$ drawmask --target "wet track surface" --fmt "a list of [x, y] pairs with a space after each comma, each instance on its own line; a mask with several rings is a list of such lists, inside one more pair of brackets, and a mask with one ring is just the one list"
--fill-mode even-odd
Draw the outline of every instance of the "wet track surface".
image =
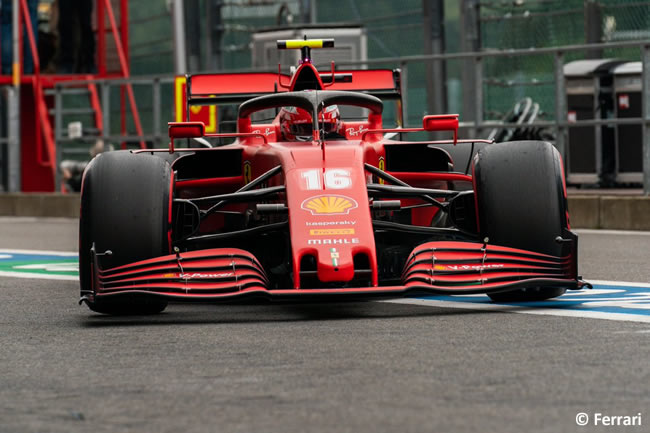
[[[78, 285], [73, 281], [0, 277], [0, 432], [97, 432], [328, 431], [489, 431], [510, 432], [533, 431], [650, 431], [650, 362], [650, 323], [511, 313], [500, 311], [377, 302], [333, 304], [171, 305], [162, 315], [146, 317], [104, 317], [76, 304]], [[650, 236], [585, 232], [580, 235], [580, 270], [586, 279], [650, 282]], [[76, 247], [76, 221], [0, 219], [0, 248], [74, 251]], [[578, 412], [633, 416], [642, 413], [644, 426], [577, 426], [575, 419]]]

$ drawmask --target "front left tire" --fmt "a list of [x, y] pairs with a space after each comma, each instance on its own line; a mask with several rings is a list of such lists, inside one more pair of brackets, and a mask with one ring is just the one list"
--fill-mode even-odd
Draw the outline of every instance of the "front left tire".
[[[164, 159], [145, 154], [135, 154], [128, 151], [117, 151], [99, 154], [88, 166], [84, 174], [81, 195], [79, 270], [82, 296], [92, 290], [91, 273], [91, 248], [94, 243], [97, 254], [110, 250], [113, 254], [97, 257], [103, 270], [163, 255], [170, 254], [170, 216], [173, 175], [169, 163]], [[155, 314], [164, 310], [168, 302], [153, 294], [136, 294], [86, 298], [86, 302], [92, 311], [113, 315], [136, 314]]]

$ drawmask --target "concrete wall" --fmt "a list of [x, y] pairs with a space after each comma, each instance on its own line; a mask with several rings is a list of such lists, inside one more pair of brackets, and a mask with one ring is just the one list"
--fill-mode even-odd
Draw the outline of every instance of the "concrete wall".
[[0, 216], [21, 216], [44, 217], [64, 217], [79, 218], [80, 205], [79, 194], [36, 194], [0, 194]]
[[572, 227], [580, 228], [631, 230], [650, 230], [650, 196], [596, 196], [590, 195], [588, 196], [569, 196], [569, 209]]

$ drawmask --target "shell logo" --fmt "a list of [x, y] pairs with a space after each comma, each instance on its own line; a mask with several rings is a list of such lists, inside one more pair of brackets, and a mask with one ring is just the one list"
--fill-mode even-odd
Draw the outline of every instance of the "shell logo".
[[323, 196], [319, 196], [310, 198], [302, 202], [301, 209], [311, 212], [312, 215], [339, 215], [348, 214], [350, 210], [358, 207], [357, 201], [348, 197], [335, 195], [327, 195]]

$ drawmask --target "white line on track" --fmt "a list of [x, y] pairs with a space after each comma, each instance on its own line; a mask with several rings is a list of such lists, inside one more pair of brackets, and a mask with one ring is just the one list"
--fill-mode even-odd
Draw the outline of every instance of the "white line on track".
[[11, 277], [29, 279], [41, 279], [56, 280], [77, 281], [79, 280], [78, 276], [66, 275], [41, 274], [37, 273], [18, 272], [4, 271], [0, 271], [0, 277]]
[[607, 235], [618, 235], [641, 236], [650, 236], [650, 231], [640, 231], [618, 230], [612, 230], [590, 229], [573, 229], [573, 231], [579, 235], [582, 234]]
[[422, 299], [407, 298], [380, 302], [389, 302], [394, 303], [427, 306], [462, 309], [469, 310], [487, 310], [501, 312], [508, 312], [538, 315], [601, 319], [619, 321], [625, 321], [650, 323], [650, 316], [646, 316], [620, 313], [607, 313], [595, 311], [571, 310], [564, 310], [549, 308], [536, 308], [514, 305], [492, 304], [482, 304], [470, 302], [449, 301]]
[[0, 216], [0, 222], [5, 223], [29, 223], [46, 221], [49, 222], [61, 222], [68, 223], [72, 221], [77, 221], [80, 219], [77, 217], [46, 217], [24, 216]]
[[620, 287], [631, 287], [650, 288], [650, 283], [630, 282], [615, 281], [603, 280], [596, 280], [584, 279], [592, 284], [597, 285], [608, 285]]
[[[482, 303], [463, 301], [461, 296], [452, 301], [448, 300], [420, 299], [411, 298], [390, 300], [385, 302], [426, 306], [472, 310], [486, 310], [502, 312], [510, 312], [527, 314], [553, 316], [576, 317], [622, 321], [630, 321], [635, 322], [650, 323], [650, 316], [635, 314], [618, 313], [594, 311], [582, 310], [563, 309], [550, 307], [538, 308], [528, 306], [520, 304], [500, 304]], [[629, 282], [602, 280], [593, 280], [585, 279], [596, 286], [604, 286], [646, 288], [650, 289], [650, 283]], [[581, 292], [574, 292], [589, 295], [589, 289], [585, 289]]]
[[0, 253], [15, 254], [38, 255], [52, 255], [68, 257], [75, 257], [79, 254], [76, 252], [57, 251], [45, 250], [35, 250], [13, 249], [0, 249]]

